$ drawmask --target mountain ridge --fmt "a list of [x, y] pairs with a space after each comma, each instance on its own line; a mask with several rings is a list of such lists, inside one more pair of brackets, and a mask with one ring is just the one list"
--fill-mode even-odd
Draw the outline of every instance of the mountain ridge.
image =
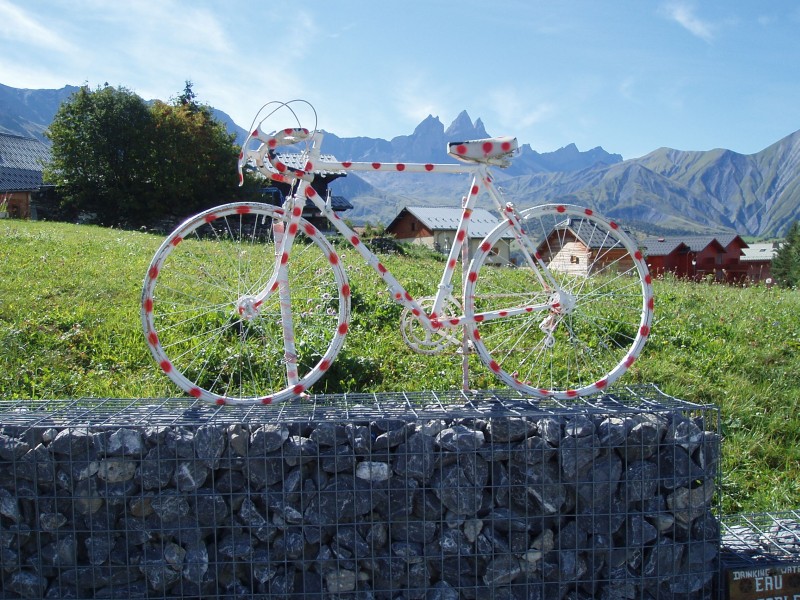
[[[744, 235], [767, 236], [783, 235], [795, 220], [800, 220], [800, 129], [749, 156], [722, 148], [705, 151], [686, 151], [661, 147], [641, 157], [624, 160], [599, 146], [583, 152], [571, 143], [553, 152], [538, 152], [525, 142], [509, 168], [495, 170], [495, 179], [508, 199], [522, 208], [548, 202], [567, 202], [587, 206], [625, 223], [635, 223], [646, 232], [649, 227], [661, 234], [728, 230]], [[347, 196], [355, 208], [347, 214], [355, 222], [389, 222], [403, 207], [412, 204], [458, 206], [468, 184], [465, 177], [440, 175], [365, 173], [335, 180], [330, 188], [336, 193]], [[446, 142], [491, 137], [480, 117], [474, 121], [463, 109], [446, 129], [438, 116], [427, 115], [410, 134], [387, 139], [363, 137], [344, 138], [326, 131], [322, 150], [342, 160], [394, 162], [456, 162], [446, 154]], [[0, 84], [0, 131], [46, 140], [43, 134], [60, 104], [80, 88], [68, 85], [58, 90], [23, 90]], [[224, 111], [212, 108], [213, 113], [241, 143], [246, 134]]]

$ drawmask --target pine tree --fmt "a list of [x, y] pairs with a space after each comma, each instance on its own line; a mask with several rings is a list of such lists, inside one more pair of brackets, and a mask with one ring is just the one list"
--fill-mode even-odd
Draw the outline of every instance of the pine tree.
[[780, 285], [786, 287], [796, 287], [800, 286], [800, 221], [795, 221], [791, 227], [784, 242], [779, 248], [772, 262], [771, 273], [776, 282]]

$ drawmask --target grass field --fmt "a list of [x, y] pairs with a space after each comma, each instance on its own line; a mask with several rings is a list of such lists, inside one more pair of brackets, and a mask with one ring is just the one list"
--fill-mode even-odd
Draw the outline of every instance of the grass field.
[[[800, 507], [800, 291], [760, 287], [735, 287], [664, 279], [655, 282], [656, 317], [651, 338], [640, 360], [623, 378], [622, 383], [655, 383], [668, 395], [695, 402], [720, 406], [723, 437], [722, 508], [725, 513], [775, 510]], [[146, 267], [163, 238], [145, 233], [66, 224], [0, 220], [0, 395], [3, 399], [140, 398], [172, 396], [179, 393], [156, 368], [145, 346], [139, 322], [140, 290]], [[341, 249], [353, 289], [353, 320], [344, 351], [315, 391], [415, 391], [459, 388], [461, 383], [460, 357], [455, 353], [433, 357], [414, 354], [405, 348], [399, 332], [400, 307], [392, 302], [369, 269]], [[413, 294], [432, 293], [441, 265], [435, 258], [421, 254], [412, 258], [393, 256], [381, 257]], [[472, 386], [497, 388], [498, 382], [476, 365]]]

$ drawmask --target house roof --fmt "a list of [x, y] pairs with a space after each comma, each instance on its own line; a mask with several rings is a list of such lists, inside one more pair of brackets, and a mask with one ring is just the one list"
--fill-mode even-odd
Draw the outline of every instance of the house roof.
[[[462, 212], [462, 208], [446, 207], [405, 207], [386, 228], [390, 229], [403, 215], [405, 211], [418, 219], [424, 226], [432, 231], [455, 231], [458, 227]], [[470, 238], [483, 238], [489, 233], [500, 223], [499, 219], [487, 210], [479, 208], [474, 208], [470, 217], [468, 233]]]
[[[724, 252], [727, 248], [719, 240], [721, 236], [713, 235], [704, 235], [700, 236], [689, 236], [665, 238], [647, 238], [640, 244], [647, 249], [647, 253], [652, 256], [669, 254], [676, 249], [682, 244], [686, 246], [690, 252], [698, 253], [702, 251], [710, 245], [713, 245], [720, 252]], [[671, 244], [673, 250], [667, 251], [666, 250]], [[727, 238], [731, 242], [735, 236], [732, 236]]]
[[556, 225], [553, 230], [568, 230], [588, 248], [598, 249], [616, 246], [619, 241], [615, 238], [609, 238], [605, 230], [599, 229], [593, 222], [586, 219], [576, 219], [570, 218]]
[[23, 191], [30, 191], [39, 189], [42, 185], [42, 172], [43, 166], [50, 158], [49, 150], [46, 145], [38, 140], [10, 134], [0, 133], [0, 192]]
[[740, 262], [750, 262], [771, 261], [777, 252], [778, 248], [776, 244], [772, 243], [754, 243], [743, 249], [743, 254], [740, 258]]

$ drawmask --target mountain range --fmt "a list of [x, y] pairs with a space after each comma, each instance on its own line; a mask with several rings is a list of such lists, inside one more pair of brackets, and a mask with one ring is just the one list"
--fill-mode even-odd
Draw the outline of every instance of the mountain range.
[[[651, 234], [665, 235], [692, 232], [732, 231], [744, 236], [781, 236], [795, 220], [800, 219], [800, 131], [796, 131], [755, 154], [745, 155], [728, 150], [690, 151], [660, 148], [638, 158], [626, 160], [599, 147], [582, 152], [572, 143], [553, 152], [540, 153], [524, 142], [510, 167], [495, 170], [495, 179], [507, 199], [522, 207], [554, 201], [586, 205], [637, 230]], [[468, 185], [465, 176], [365, 173], [336, 179], [331, 186], [334, 193], [346, 196], [355, 207], [346, 214], [354, 222], [388, 223], [405, 205], [457, 206]], [[326, 131], [322, 149], [341, 160], [399, 162], [453, 162], [445, 152], [446, 142], [491, 137], [480, 118], [473, 122], [465, 110], [446, 129], [438, 117], [429, 115], [411, 133], [388, 140], [363, 137], [343, 138]], [[58, 90], [26, 90], [0, 85], [0, 131], [41, 139], [60, 104], [79, 89], [70, 85]], [[215, 115], [241, 143], [246, 132], [225, 113], [212, 108]]]

